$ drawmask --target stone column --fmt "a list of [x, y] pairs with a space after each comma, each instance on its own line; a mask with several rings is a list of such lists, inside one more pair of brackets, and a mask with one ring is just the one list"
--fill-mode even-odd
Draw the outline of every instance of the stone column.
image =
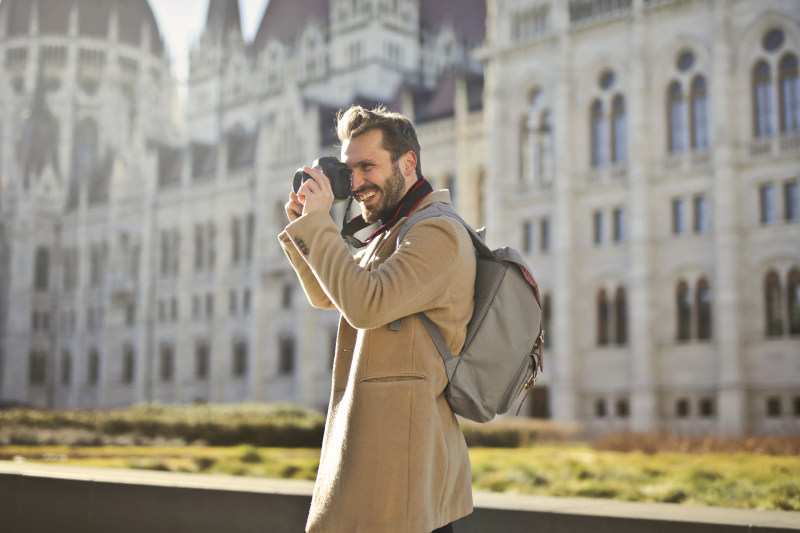
[[648, 133], [648, 113], [655, 109], [647, 99], [652, 88], [647, 86], [647, 65], [651, 55], [648, 50], [648, 20], [643, 18], [641, 0], [633, 4], [634, 21], [631, 27], [629, 90], [626, 99], [628, 110], [628, 178], [630, 185], [627, 210], [630, 214], [630, 269], [628, 281], [629, 350], [631, 379], [631, 414], [630, 427], [633, 431], [642, 432], [657, 430], [658, 420], [658, 410], [654, 369], [656, 353], [653, 332], [657, 330], [654, 323], [656, 318], [651, 311], [655, 308], [654, 295], [654, 282], [653, 247], [650, 239], [654, 231], [651, 219], [652, 208], [649, 204], [650, 193], [648, 181], [647, 161], [652, 159], [654, 149], [648, 142], [653, 136]]
[[553, 250], [556, 265], [553, 293], [553, 316], [556, 330], [546, 328], [545, 353], [548, 336], [555, 339], [555, 354], [551, 359], [553, 376], [550, 402], [553, 419], [575, 421], [580, 417], [580, 396], [577, 388], [574, 332], [576, 309], [582, 302], [575, 300], [581, 296], [572, 290], [578, 283], [574, 254], [578, 238], [572, 215], [575, 203], [573, 191], [578, 185], [574, 182], [581, 173], [572, 166], [573, 157], [571, 124], [573, 92], [573, 55], [569, 24], [568, 2], [554, 2], [552, 12], [552, 28], [559, 36], [556, 76], [553, 85], [553, 105], [555, 148], [554, 204], [552, 234]]
[[718, 383], [717, 409], [718, 417], [717, 432], [726, 435], [742, 435], [746, 430], [746, 396], [742, 376], [742, 348], [746, 329], [743, 320], [742, 288], [753, 282], [743, 279], [742, 256], [740, 252], [742, 242], [741, 229], [744, 225], [742, 204], [739, 195], [740, 188], [732, 186], [737, 180], [734, 164], [735, 124], [730, 110], [735, 109], [735, 81], [731, 40], [737, 38], [731, 31], [731, 9], [727, 3], [716, 2], [714, 6], [713, 52], [714, 58], [710, 84], [714, 181], [711, 193], [713, 218], [715, 267], [711, 287], [713, 297], [712, 338], [716, 340]]

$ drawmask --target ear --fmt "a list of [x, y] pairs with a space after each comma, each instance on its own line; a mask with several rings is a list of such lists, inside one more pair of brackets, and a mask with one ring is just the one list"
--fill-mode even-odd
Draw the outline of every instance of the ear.
[[402, 172], [405, 177], [412, 175], [416, 178], [416, 173], [417, 159], [416, 154], [410, 150], [405, 154], [401, 157], [401, 163], [400, 167]]

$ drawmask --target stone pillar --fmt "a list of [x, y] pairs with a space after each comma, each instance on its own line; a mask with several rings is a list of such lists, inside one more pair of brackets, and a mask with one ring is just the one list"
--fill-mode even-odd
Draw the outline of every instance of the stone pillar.
[[545, 353], [548, 336], [555, 339], [555, 352], [550, 367], [553, 374], [550, 403], [553, 419], [575, 421], [580, 418], [580, 397], [576, 381], [576, 355], [574, 342], [575, 310], [580, 304], [580, 294], [572, 289], [578, 286], [578, 278], [575, 268], [574, 254], [576, 238], [573, 221], [575, 180], [579, 174], [579, 170], [572, 167], [573, 155], [571, 139], [573, 135], [569, 118], [572, 114], [570, 108], [574, 89], [572, 65], [573, 53], [569, 25], [568, 3], [564, 2], [553, 2], [552, 28], [559, 36], [559, 60], [553, 87], [553, 106], [555, 145], [554, 205], [552, 233], [553, 250], [556, 268], [553, 291], [553, 316], [556, 330], [545, 328]]
[[714, 179], [712, 191], [715, 265], [711, 286], [713, 298], [712, 336], [716, 341], [718, 380], [717, 414], [718, 418], [717, 432], [726, 435], [740, 435], [746, 432], [746, 393], [742, 378], [742, 351], [746, 325], [743, 321], [742, 287], [746, 287], [753, 282], [743, 279], [742, 255], [740, 251], [742, 243], [741, 229], [744, 225], [742, 204], [739, 195], [740, 188], [731, 186], [736, 180], [736, 170], [734, 166], [735, 125], [729, 110], [735, 109], [735, 84], [731, 40], [736, 38], [731, 29], [731, 9], [727, 3], [716, 2], [714, 6], [713, 52], [714, 60], [710, 83], [712, 128], [711, 132], [714, 164]]
[[644, 432], [658, 429], [658, 410], [654, 366], [656, 351], [653, 334], [657, 329], [652, 311], [655, 307], [654, 293], [657, 288], [654, 284], [653, 246], [650, 238], [653, 234], [647, 167], [647, 161], [653, 159], [653, 148], [648, 142], [653, 136], [648, 133], [648, 113], [655, 109], [648, 101], [651, 88], [647, 86], [646, 67], [649, 56], [648, 50], [647, 21], [642, 17], [641, 1], [634, 3], [634, 20], [631, 26], [629, 89], [626, 99], [628, 110], [628, 177], [630, 185], [627, 210], [630, 214], [630, 246], [629, 250], [630, 266], [628, 284], [629, 349], [631, 380], [631, 414], [630, 427], [633, 431]]

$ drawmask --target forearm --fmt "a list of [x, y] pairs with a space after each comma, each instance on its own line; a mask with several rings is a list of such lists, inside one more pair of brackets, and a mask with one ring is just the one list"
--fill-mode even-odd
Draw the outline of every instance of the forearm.
[[455, 224], [448, 221], [426, 221], [415, 226], [407, 237], [413, 235], [412, 241], [407, 240], [385, 262], [373, 269], [362, 267], [355, 263], [335, 224], [328, 214], [319, 213], [302, 217], [287, 227], [287, 238], [297, 246], [301, 242], [307, 253], [301, 251], [299, 256], [311, 270], [322, 291], [353, 326], [365, 329], [381, 326], [396, 319], [428, 309], [441, 294], [458, 265], [459, 247]]

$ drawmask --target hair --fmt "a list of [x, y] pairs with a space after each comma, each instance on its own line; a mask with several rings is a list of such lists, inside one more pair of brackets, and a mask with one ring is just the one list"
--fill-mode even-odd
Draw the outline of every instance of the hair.
[[341, 142], [355, 138], [371, 130], [378, 129], [383, 132], [382, 146], [389, 152], [393, 163], [397, 162], [401, 157], [409, 151], [413, 151], [417, 158], [416, 171], [418, 178], [422, 177], [421, 170], [420, 147], [416, 132], [410, 120], [402, 114], [387, 111], [384, 106], [380, 105], [371, 110], [366, 109], [360, 106], [352, 106], [345, 111], [340, 110], [337, 116], [336, 134]]

